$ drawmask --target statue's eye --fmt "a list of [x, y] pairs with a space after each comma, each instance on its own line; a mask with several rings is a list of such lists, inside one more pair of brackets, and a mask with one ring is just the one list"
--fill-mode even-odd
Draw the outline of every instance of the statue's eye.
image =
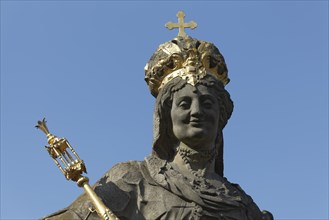
[[189, 109], [191, 104], [189, 104], [191, 103], [186, 100], [184, 100], [178, 103], [180, 104], [178, 106], [183, 109]]
[[202, 106], [208, 109], [212, 108], [214, 103], [214, 101], [210, 99], [206, 99], [202, 101]]

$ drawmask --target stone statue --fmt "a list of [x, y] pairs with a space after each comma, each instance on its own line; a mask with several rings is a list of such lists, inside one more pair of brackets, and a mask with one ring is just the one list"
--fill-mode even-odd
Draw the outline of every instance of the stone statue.
[[[142, 161], [130, 161], [118, 164], [109, 170], [93, 187], [96, 193], [110, 209], [121, 219], [220, 219], [251, 220], [269, 220], [274, 218], [270, 212], [260, 210], [249, 195], [242, 190], [239, 185], [231, 183], [224, 177], [223, 168], [223, 138], [222, 131], [231, 115], [233, 110], [233, 104], [229, 94], [225, 89], [225, 85], [229, 82], [227, 68], [223, 57], [217, 48], [211, 43], [195, 39], [185, 35], [176, 37], [172, 40], [161, 45], [150, 59], [145, 68], [145, 79], [152, 94], [156, 99], [154, 111], [153, 146], [152, 153]], [[83, 194], [68, 207], [44, 218], [49, 220], [64, 219], [99, 219], [87, 195]]]

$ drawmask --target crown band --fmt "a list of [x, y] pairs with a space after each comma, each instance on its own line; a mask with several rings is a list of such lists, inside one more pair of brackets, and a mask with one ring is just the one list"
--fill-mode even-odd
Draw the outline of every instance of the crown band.
[[[215, 75], [206, 71], [204, 68], [196, 73], [197, 72], [193, 72], [193, 67], [195, 70], [195, 67], [191, 66], [187, 66], [187, 67], [180, 69], [177, 70], [171, 73], [165, 77], [162, 81], [161, 85], [159, 86], [159, 90], [160, 90], [170, 81], [178, 77], [182, 78], [182, 79], [187, 81], [187, 83], [193, 86], [194, 86], [202, 79], [207, 75], [210, 75], [220, 81], [222, 81]], [[192, 68], [192, 72], [191, 70]]]

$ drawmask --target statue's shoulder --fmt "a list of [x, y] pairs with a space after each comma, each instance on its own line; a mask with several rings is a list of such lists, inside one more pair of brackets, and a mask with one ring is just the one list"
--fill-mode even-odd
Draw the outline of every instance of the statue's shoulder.
[[239, 184], [235, 183], [229, 183], [239, 191], [243, 198], [244, 202], [247, 207], [249, 211], [249, 214], [253, 216], [257, 216], [254, 218], [258, 219], [267, 220], [273, 220], [274, 218], [270, 211], [262, 210], [262, 212], [250, 196], [243, 190]]
[[106, 182], [112, 182], [116, 184], [119, 183], [125, 183], [132, 184], [137, 183], [141, 180], [143, 179], [143, 174], [145, 165], [145, 161], [135, 161], [131, 160], [133, 161], [128, 161], [119, 163], [115, 165], [109, 170], [104, 174], [104, 176], [97, 182], [100, 183], [105, 177]]
[[[134, 185], [137, 185], [143, 178], [142, 169], [144, 162], [140, 161], [128, 161], [126, 162], [118, 163], [105, 173], [92, 187], [96, 193], [102, 200], [106, 206], [120, 216], [124, 214], [121, 213], [129, 214], [129, 210], [127, 210], [129, 202], [132, 198], [134, 189]], [[48, 220], [52, 220], [73, 219], [77, 220], [84, 219], [99, 219], [98, 215], [93, 211], [93, 206], [88, 196], [84, 192], [68, 207], [64, 209], [58, 211], [50, 215], [44, 217], [41, 219]]]

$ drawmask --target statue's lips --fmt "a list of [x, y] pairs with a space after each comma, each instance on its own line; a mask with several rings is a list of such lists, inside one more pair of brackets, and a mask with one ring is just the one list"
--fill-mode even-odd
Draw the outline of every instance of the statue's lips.
[[204, 123], [204, 121], [200, 120], [192, 120], [188, 123], [191, 125], [195, 127], [199, 127], [203, 125]]

